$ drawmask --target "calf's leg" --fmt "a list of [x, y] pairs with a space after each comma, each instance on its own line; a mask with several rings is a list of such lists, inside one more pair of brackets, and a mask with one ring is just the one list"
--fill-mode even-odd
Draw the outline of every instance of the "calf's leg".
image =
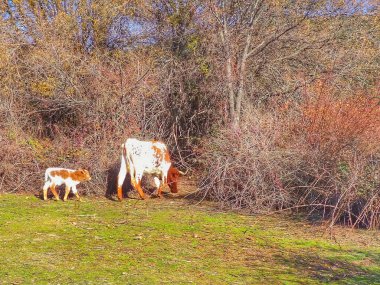
[[55, 198], [57, 201], [60, 200], [59, 195], [57, 193], [55, 187], [57, 186], [54, 184], [52, 184], [51, 187], [50, 186], [52, 192], [55, 197]]
[[47, 192], [50, 185], [50, 184], [49, 182], [45, 182], [44, 186], [43, 187], [43, 199], [46, 200], [47, 200]]
[[68, 196], [70, 191], [70, 187], [66, 185], [65, 188], [65, 192], [64, 199], [62, 200], [67, 201]]
[[79, 195], [77, 189], [75, 185], [74, 187], [73, 185], [72, 190], [75, 195], [77, 199], [77, 200], [82, 201], [82, 200]]

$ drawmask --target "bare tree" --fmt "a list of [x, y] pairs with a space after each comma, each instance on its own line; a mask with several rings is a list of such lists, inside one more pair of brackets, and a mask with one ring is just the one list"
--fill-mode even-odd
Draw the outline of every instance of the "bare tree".
[[[258, 0], [252, 1], [222, 0], [220, 1], [209, 1], [209, 9], [212, 15], [214, 27], [219, 37], [220, 43], [220, 50], [224, 63], [226, 91], [228, 97], [229, 115], [232, 123], [234, 127], [238, 127], [240, 120], [242, 109], [242, 103], [246, 95], [247, 83], [248, 77], [255, 73], [253, 70], [248, 70], [250, 64], [264, 56], [267, 50], [271, 50], [273, 46], [277, 45], [298, 28], [302, 26], [302, 24], [312, 11], [316, 10], [315, 1], [280, 1], [270, 1]], [[302, 49], [306, 49], [305, 45]]]

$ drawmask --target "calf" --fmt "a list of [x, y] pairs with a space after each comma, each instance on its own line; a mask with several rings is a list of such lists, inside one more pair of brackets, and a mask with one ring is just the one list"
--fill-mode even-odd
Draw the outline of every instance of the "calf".
[[80, 169], [76, 170], [61, 168], [48, 168], [45, 173], [45, 183], [43, 189], [43, 196], [44, 200], [47, 200], [47, 192], [49, 188], [50, 188], [56, 200], [60, 200], [58, 195], [55, 189], [55, 187], [60, 185], [65, 184], [65, 190], [64, 201], [66, 201], [71, 188], [71, 190], [76, 196], [78, 200], [81, 200], [78, 194], [76, 186], [82, 181], [86, 181], [91, 180], [90, 173], [86, 170]]
[[169, 153], [167, 147], [164, 143], [156, 141], [141, 141], [130, 137], [122, 146], [121, 164], [118, 179], [117, 195], [120, 202], [122, 199], [122, 185], [126, 176], [127, 172], [129, 172], [131, 176], [131, 184], [138, 192], [141, 198], [144, 200], [145, 196], [141, 186], [142, 174], [147, 173], [155, 176], [154, 180], [157, 187], [157, 193], [159, 197], [161, 197], [162, 187], [166, 184], [168, 185], [172, 193], [178, 193], [177, 185], [179, 176], [185, 174], [172, 166], [172, 165]]

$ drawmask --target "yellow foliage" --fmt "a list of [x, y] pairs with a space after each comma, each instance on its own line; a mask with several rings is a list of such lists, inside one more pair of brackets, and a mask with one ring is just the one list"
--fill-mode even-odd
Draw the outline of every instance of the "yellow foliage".
[[89, 152], [83, 149], [61, 149], [59, 154], [57, 157], [57, 158], [60, 162], [64, 162], [68, 160], [79, 159], [84, 158], [89, 156]]
[[7, 134], [8, 139], [13, 140], [11, 141], [16, 141], [16, 140], [18, 136], [15, 130], [9, 130]]
[[187, 45], [187, 48], [191, 50], [193, 52], [195, 52], [199, 45], [199, 38], [194, 36], [195, 37], [192, 37], [189, 41]]
[[200, 71], [207, 77], [210, 73], [210, 67], [208, 63], [206, 61], [202, 60], [199, 65]]
[[168, 19], [169, 23], [173, 25], [173, 26], [177, 26], [179, 24], [180, 20], [180, 18], [178, 14], [174, 14], [168, 17]]
[[42, 150], [43, 148], [42, 144], [38, 141], [38, 139], [33, 138], [29, 138], [26, 140], [26, 144], [30, 146], [33, 150]]
[[73, 87], [69, 87], [68, 89], [67, 87], [66, 93], [69, 95], [74, 95], [75, 93], [75, 88]]
[[45, 81], [33, 82], [31, 85], [31, 87], [32, 91], [42, 96], [46, 97], [50, 97], [54, 95], [54, 91], [56, 87], [57, 83], [55, 79], [56, 78], [48, 77]]
[[72, 16], [69, 15], [65, 13], [61, 12], [60, 11], [54, 19], [55, 23], [63, 27], [69, 27], [71, 26], [67, 24], [72, 24], [73, 22]]
[[7, 52], [3, 52], [1, 48], [0, 49], [0, 69], [6, 67], [6, 63], [8, 62], [9, 58], [9, 54]]
[[123, 51], [121, 50], [114, 50], [113, 52], [112, 50], [112, 55], [114, 59], [120, 60], [124, 60], [124, 59], [129, 56]]
[[[3, 45], [1, 42], [6, 40], [5, 39], [5, 38], [0, 37], [0, 68], [5, 68], [10, 61], [11, 57], [11, 50], [10, 46], [5, 43]], [[0, 26], [0, 30], [2, 27], [3, 26]]]

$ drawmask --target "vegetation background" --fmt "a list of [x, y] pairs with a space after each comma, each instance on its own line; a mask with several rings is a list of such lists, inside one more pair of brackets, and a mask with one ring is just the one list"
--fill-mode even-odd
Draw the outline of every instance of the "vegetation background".
[[0, 192], [40, 191], [45, 167], [52, 166], [89, 168], [95, 182], [82, 188], [86, 194], [104, 195], [110, 171], [118, 161], [121, 143], [129, 136], [161, 139], [169, 145], [175, 164], [183, 169], [190, 169], [198, 173], [199, 196], [218, 201], [222, 207], [260, 212], [267, 212], [291, 209], [304, 212], [316, 219], [327, 219], [332, 226], [338, 222], [355, 227], [380, 228], [380, 143], [379, 67], [380, 63], [380, 20], [376, 1], [322, 1], [258, 0], [252, 1], [222, 0], [218, 1], [180, 0], [114, 1], [82, 0], [10, 0], [0, 2]]

